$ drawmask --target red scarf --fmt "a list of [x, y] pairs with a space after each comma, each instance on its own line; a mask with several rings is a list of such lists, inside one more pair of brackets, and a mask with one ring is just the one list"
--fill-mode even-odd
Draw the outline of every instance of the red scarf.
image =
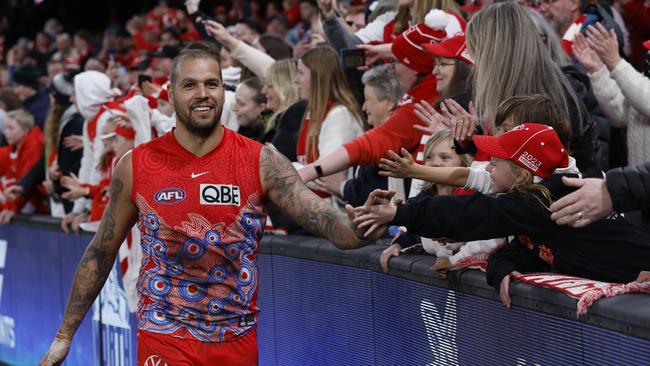
[[[307, 114], [301, 123], [301, 127], [297, 143], [297, 156], [299, 157], [303, 156], [306, 157], [306, 163], [311, 163], [317, 160], [319, 157], [318, 149], [308, 152], [307, 149], [308, 133], [310, 125], [310, 118]], [[324, 122], [329, 112], [333, 106], [337, 102], [331, 98], [327, 103], [327, 107], [323, 116], [323, 122]]]

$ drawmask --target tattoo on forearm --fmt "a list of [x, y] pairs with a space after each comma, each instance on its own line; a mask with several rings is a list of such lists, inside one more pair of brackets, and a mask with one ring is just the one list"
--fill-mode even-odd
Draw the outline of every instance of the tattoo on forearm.
[[284, 212], [288, 214], [299, 224], [306, 229], [329, 240], [338, 247], [345, 248], [357, 246], [360, 241], [355, 235], [348, 217], [310, 191], [302, 181], [289, 161], [279, 153], [268, 148], [263, 148], [260, 160], [260, 169], [263, 181], [271, 187], [267, 193], [270, 199]]
[[87, 248], [77, 268], [73, 282], [61, 328], [67, 334], [73, 334], [101, 289], [112, 268], [117, 252], [113, 249], [115, 243], [111, 243], [120, 233], [116, 233], [115, 213], [113, 208], [114, 204], [122, 193], [125, 184], [119, 179], [113, 179], [111, 186], [111, 196], [108, 206], [105, 211], [99, 228], [95, 236]]

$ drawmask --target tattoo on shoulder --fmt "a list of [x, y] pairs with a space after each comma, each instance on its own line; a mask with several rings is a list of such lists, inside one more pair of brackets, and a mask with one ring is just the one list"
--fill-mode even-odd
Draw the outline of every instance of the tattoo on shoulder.
[[275, 150], [265, 147], [260, 158], [260, 170], [263, 182], [267, 189], [266, 196], [278, 207], [304, 228], [329, 240], [338, 247], [350, 246], [352, 241], [357, 240], [347, 216], [313, 193], [302, 181], [288, 159]]

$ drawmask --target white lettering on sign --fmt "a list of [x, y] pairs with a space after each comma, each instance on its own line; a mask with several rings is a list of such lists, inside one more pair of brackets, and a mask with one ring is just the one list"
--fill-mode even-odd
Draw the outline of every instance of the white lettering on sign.
[[440, 316], [441, 312], [436, 304], [426, 299], [421, 301], [420, 306], [421, 315], [423, 319], [427, 335], [428, 342], [433, 353], [434, 360], [426, 365], [429, 366], [448, 366], [459, 365], [457, 344], [456, 339], [457, 323], [456, 310], [456, 297], [454, 291], [448, 291], [444, 308], [444, 316]]
[[15, 322], [14, 318], [9, 317], [0, 315], [0, 345], [6, 346], [13, 349], [16, 345], [15, 330]]
[[[0, 345], [6, 346], [10, 348], [15, 348], [16, 344], [15, 331], [15, 322], [14, 318], [6, 316], [0, 315]], [[6, 264], [6, 257], [8, 244], [6, 240], [0, 239], [0, 269], [4, 269]], [[0, 274], [0, 305], [2, 300], [4, 276], [3, 274]]]

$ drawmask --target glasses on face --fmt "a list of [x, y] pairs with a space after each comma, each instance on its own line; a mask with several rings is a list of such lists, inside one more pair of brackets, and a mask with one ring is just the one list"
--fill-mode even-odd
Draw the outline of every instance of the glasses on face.
[[446, 61], [447, 62], [443, 61], [436, 60], [434, 64], [434, 68], [440, 68], [444, 66], [454, 66], [455, 64], [454, 62]]

